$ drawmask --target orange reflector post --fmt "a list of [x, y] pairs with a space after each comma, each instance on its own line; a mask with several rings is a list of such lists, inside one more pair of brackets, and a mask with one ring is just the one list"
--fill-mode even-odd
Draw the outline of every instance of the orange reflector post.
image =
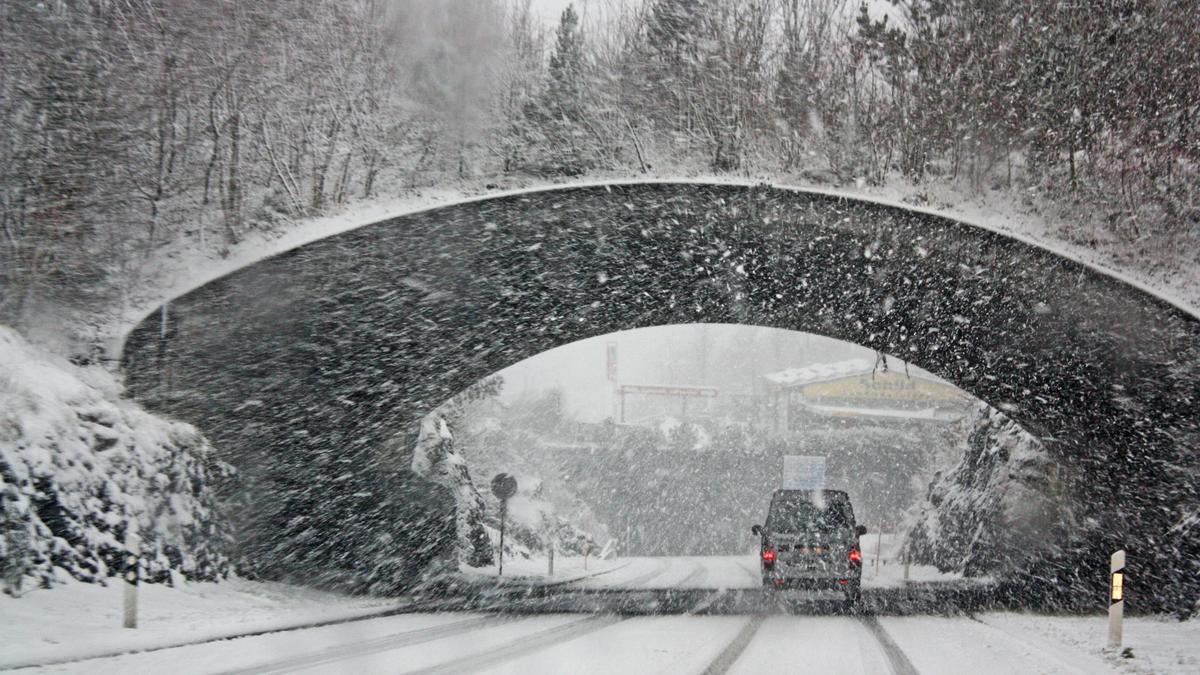
[[1111, 555], [1110, 562], [1110, 599], [1108, 611], [1109, 617], [1109, 627], [1108, 646], [1109, 650], [1120, 650], [1123, 638], [1124, 581], [1124, 573], [1126, 558], [1124, 550], [1118, 550]]

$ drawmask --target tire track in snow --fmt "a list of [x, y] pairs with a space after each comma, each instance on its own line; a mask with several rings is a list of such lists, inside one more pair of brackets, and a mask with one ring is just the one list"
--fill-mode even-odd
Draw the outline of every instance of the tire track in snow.
[[766, 617], [760, 614], [752, 617], [733, 639], [709, 665], [703, 672], [704, 675], [722, 675], [728, 671], [745, 650], [764, 621]]
[[612, 582], [607, 585], [597, 586], [586, 585], [587, 579], [577, 582], [572, 582], [562, 587], [569, 590], [578, 589], [601, 588], [630, 589], [638, 588], [643, 584], [664, 573], [669, 567], [669, 563], [664, 560], [654, 560], [655, 568], [651, 571], [623, 581], [618, 581]]
[[880, 624], [876, 616], [872, 614], [859, 616], [860, 621], [868, 630], [878, 643], [888, 661], [889, 669], [893, 675], [919, 675], [919, 672], [897, 644]]
[[236, 670], [226, 671], [221, 675], [242, 675], [292, 672], [299, 669], [328, 664], [348, 658], [370, 654], [422, 643], [520, 620], [501, 616], [484, 616], [452, 623], [407, 631], [384, 637], [330, 647], [319, 652], [295, 656]]
[[751, 578], [754, 587], [757, 587], [761, 585], [761, 570], [757, 563], [752, 563], [747, 560], [739, 558], [734, 562], [747, 573]]
[[613, 615], [593, 615], [583, 619], [545, 629], [523, 637], [506, 647], [469, 655], [427, 668], [413, 671], [413, 675], [447, 675], [477, 671], [485, 668], [489, 668], [600, 630], [629, 619]]
[[[673, 567], [674, 561], [679, 559], [666, 558], [654, 561], [659, 565], [658, 569], [621, 584], [621, 587], [633, 589], [649, 589], [648, 583], [668, 572]], [[674, 585], [678, 587], [678, 583]]]
[[[749, 589], [735, 587], [731, 588], [725, 588], [711, 587], [711, 593], [689, 608], [685, 613], [691, 615], [704, 612], [717, 603], [728, 599], [731, 589], [740, 592], [756, 589], [760, 583], [757, 571], [751, 571], [749, 564], [743, 564], [739, 559], [723, 558], [711, 558], [707, 561], [731, 566], [744, 572], [750, 576], [753, 587]], [[704, 565], [704, 576], [703, 581], [712, 576], [711, 569]], [[703, 587], [704, 583], [698, 583], [696, 586]]]
[[707, 566], [702, 560], [693, 559], [689, 561], [695, 566], [694, 570], [676, 584], [676, 588], [703, 588], [709, 575]]

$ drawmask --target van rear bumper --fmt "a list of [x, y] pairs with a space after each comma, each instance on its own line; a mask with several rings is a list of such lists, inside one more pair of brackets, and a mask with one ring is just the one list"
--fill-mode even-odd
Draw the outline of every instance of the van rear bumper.
[[770, 584], [777, 588], [804, 590], [835, 590], [846, 591], [859, 584], [859, 577], [829, 578], [812, 578], [780, 577], [764, 576], [764, 584]]

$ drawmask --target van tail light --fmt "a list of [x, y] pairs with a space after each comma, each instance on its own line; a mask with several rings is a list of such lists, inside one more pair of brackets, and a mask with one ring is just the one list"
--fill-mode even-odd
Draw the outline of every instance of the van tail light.
[[775, 549], [771, 548], [767, 548], [762, 551], [761, 555], [763, 562], [770, 564], [774, 562], [776, 558], [776, 553]]
[[857, 548], [851, 548], [848, 554], [849, 562], [857, 564], [861, 564], [862, 560], [862, 556], [860, 550]]

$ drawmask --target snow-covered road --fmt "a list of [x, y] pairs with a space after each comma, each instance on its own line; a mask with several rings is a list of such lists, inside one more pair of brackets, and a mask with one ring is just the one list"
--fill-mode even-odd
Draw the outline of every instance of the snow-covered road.
[[[1105, 658], [1099, 650], [1104, 620], [1095, 618], [1092, 645], [1053, 639], [1051, 628], [1063, 622], [1051, 618], [996, 614], [978, 620], [965, 617], [785, 616], [667, 616], [633, 617], [567, 614], [520, 616], [461, 613], [404, 615], [48, 667], [39, 672], [112, 673], [170, 672], [174, 675], [193, 673], [515, 673], [719, 673], [800, 672], [823, 673], [962, 673], [967, 666], [975, 674], [1138, 672]], [[1193, 660], [1153, 672], [1186, 672], [1197, 663]]]
[[[509, 612], [423, 612], [380, 617], [46, 666], [28, 672], [125, 673], [367, 673], [736, 673], [781, 672], [842, 673], [962, 673], [968, 668], [977, 675], [1009, 673], [1197, 672], [1200, 654], [1194, 643], [1195, 622], [1181, 623], [1148, 618], [1131, 618], [1126, 628], [1134, 659], [1106, 656], [1101, 649], [1105, 628], [1104, 617], [1057, 617], [1010, 613], [892, 616], [868, 608], [859, 615], [828, 611], [828, 604], [776, 602], [761, 594], [754, 556], [636, 558], [592, 564], [589, 577], [559, 584], [548, 592], [556, 598], [631, 594], [660, 599], [662, 611], [626, 613], [569, 611], [538, 613], [538, 605], [515, 601]], [[716, 598], [738, 595], [747, 611], [708, 613]], [[878, 592], [890, 592], [885, 574]]]

